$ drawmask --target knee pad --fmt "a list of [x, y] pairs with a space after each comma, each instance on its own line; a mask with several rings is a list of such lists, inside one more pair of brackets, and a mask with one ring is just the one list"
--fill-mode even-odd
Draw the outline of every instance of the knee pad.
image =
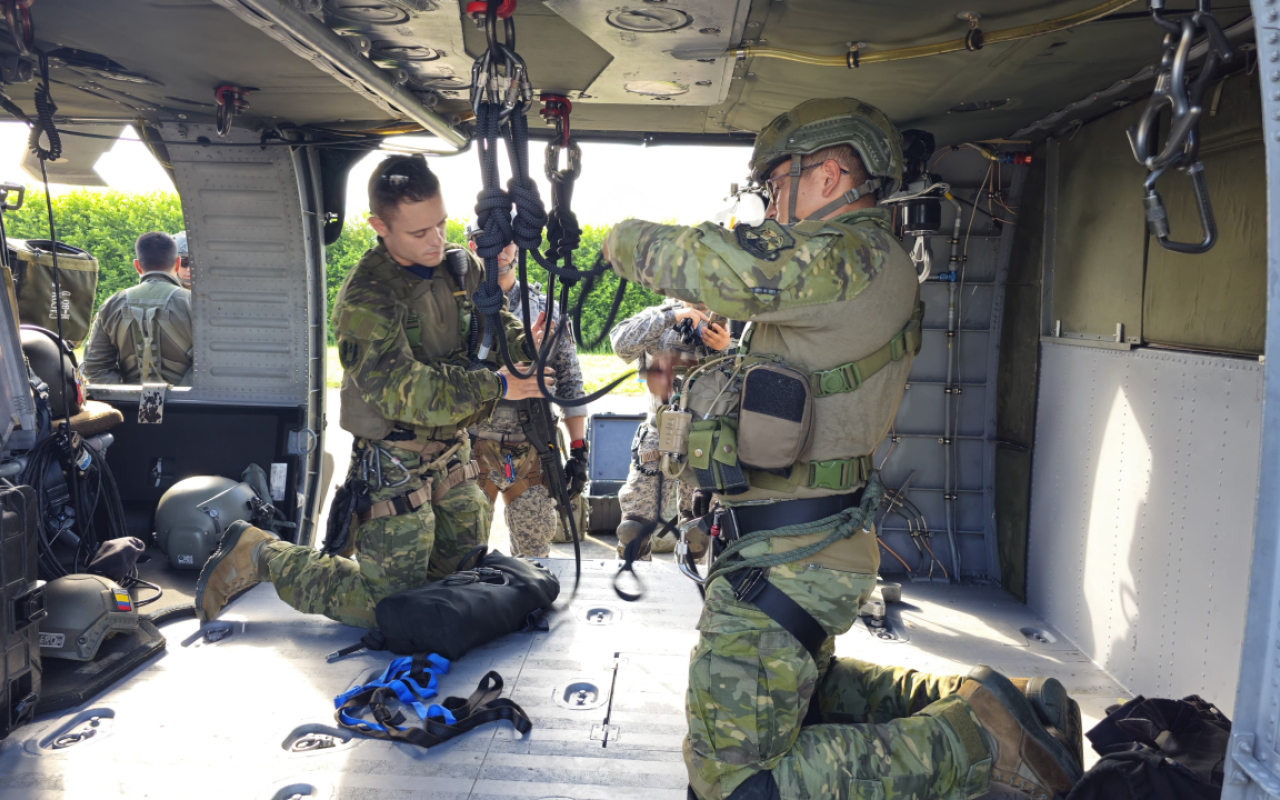
[[632, 519], [624, 519], [619, 525], [616, 531], [618, 542], [624, 544], [637, 538], [644, 531], [645, 526], [642, 522]]

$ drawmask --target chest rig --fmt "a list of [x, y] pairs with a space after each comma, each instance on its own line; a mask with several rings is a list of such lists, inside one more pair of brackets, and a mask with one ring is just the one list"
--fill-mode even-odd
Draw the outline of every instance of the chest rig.
[[827, 370], [807, 371], [788, 364], [779, 356], [749, 352], [753, 324], [747, 327], [738, 350], [703, 362], [689, 373], [670, 405], [658, 410], [659, 450], [664, 475], [728, 497], [755, 488], [792, 493], [797, 488], [848, 490], [866, 480], [872, 471], [871, 454], [819, 461], [804, 461], [812, 436], [814, 399], [857, 390], [864, 382], [890, 364], [919, 352], [924, 305], [919, 302], [907, 324], [885, 344], [865, 357]]

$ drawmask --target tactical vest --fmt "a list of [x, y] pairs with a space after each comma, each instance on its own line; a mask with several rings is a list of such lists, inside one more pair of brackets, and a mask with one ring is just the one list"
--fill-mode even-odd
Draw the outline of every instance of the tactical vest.
[[[397, 264], [388, 256], [378, 263], [367, 263], [368, 256], [355, 268], [371, 273], [348, 278], [374, 281], [396, 299], [396, 324], [417, 361], [424, 363], [444, 363], [466, 368], [469, 362], [466, 346], [473, 306], [469, 298], [481, 281], [481, 267], [473, 260], [465, 280], [465, 291], [459, 289], [443, 264], [436, 268], [430, 280], [420, 278]], [[365, 400], [349, 372], [344, 378], [340, 395], [340, 426], [357, 437], [374, 440], [385, 439], [400, 423], [385, 418], [377, 407]], [[452, 441], [459, 430], [487, 418], [492, 410], [491, 404], [486, 404], [456, 425], [441, 427], [412, 426], [416, 440]]]
[[[175, 292], [184, 291], [181, 286], [162, 280], [143, 280], [139, 284], [124, 291], [119, 320], [115, 330], [114, 341], [119, 357], [122, 377], [126, 383], [164, 382], [175, 385], [182, 384], [189, 374], [192, 361], [193, 344], [190, 331], [183, 330], [170, 319], [168, 305]], [[180, 359], [165, 358], [161, 346], [161, 332], [184, 354]]]

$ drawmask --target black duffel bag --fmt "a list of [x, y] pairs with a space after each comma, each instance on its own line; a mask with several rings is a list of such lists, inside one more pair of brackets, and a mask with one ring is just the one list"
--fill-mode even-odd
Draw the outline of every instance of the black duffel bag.
[[462, 559], [459, 570], [442, 580], [386, 597], [377, 604], [375, 612], [379, 628], [362, 637], [361, 644], [337, 652], [329, 658], [342, 657], [363, 647], [375, 650], [387, 650], [403, 655], [434, 653], [450, 660], [459, 658], [471, 650], [509, 633], [537, 626], [542, 612], [549, 608], [558, 596], [560, 588], [557, 578], [541, 564], [494, 551], [484, 554], [480, 548]]

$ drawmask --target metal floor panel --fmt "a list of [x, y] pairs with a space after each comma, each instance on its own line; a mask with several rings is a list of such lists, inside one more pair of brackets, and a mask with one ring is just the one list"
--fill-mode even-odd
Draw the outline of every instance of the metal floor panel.
[[[290, 735], [302, 725], [333, 728], [332, 698], [384, 666], [390, 655], [364, 653], [327, 665], [324, 654], [357, 640], [360, 631], [288, 609], [267, 585], [258, 587], [233, 604], [223, 618], [205, 626], [232, 623], [234, 633], [216, 644], [203, 644], [200, 625], [192, 619], [164, 626], [170, 649], [119, 685], [77, 710], [39, 720], [0, 743], [0, 799], [131, 798], [271, 800], [275, 798], [439, 800], [490, 798], [604, 798], [682, 800], [687, 781], [681, 756], [687, 664], [701, 605], [695, 587], [667, 563], [639, 564], [649, 599], [631, 605], [618, 600], [609, 585], [617, 562], [592, 560], [584, 565], [582, 586], [570, 606], [552, 614], [550, 633], [510, 635], [457, 661], [441, 682], [441, 695], [469, 695], [485, 672], [494, 668], [506, 679], [505, 695], [520, 703], [535, 723], [531, 734], [520, 738], [507, 723], [490, 724], [431, 751], [358, 737], [345, 746], [303, 754], [286, 751]], [[1056, 675], [1080, 698], [1089, 725], [1122, 690], [1033, 613], [1000, 590], [987, 587], [907, 584], [903, 603], [891, 607], [892, 625], [910, 641], [881, 641], [860, 624], [837, 642], [837, 654], [945, 673], [960, 672], [981, 661], [1016, 675]], [[74, 724], [99, 715], [103, 733], [63, 750], [43, 746]], [[592, 684], [604, 692], [601, 705], [583, 710], [557, 703], [570, 684]], [[572, 583], [572, 561], [548, 560], [566, 586]], [[612, 685], [609, 741], [600, 740]], [[1031, 641], [1022, 629], [1043, 631], [1045, 642]]]

